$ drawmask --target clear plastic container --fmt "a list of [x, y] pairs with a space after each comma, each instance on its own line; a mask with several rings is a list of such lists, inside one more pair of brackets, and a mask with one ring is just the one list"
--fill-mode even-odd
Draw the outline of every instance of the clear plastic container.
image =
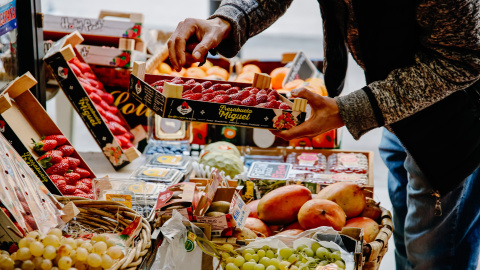
[[333, 153], [328, 158], [328, 168], [331, 173], [350, 173], [363, 174], [367, 174], [368, 170], [368, 161], [367, 157], [363, 154], [359, 153]]
[[339, 182], [351, 182], [359, 184], [367, 184], [368, 180], [367, 175], [363, 174], [347, 173], [336, 173], [332, 174], [318, 174], [308, 175], [307, 178], [308, 181], [311, 182], [323, 184], [331, 184]]
[[304, 152], [299, 154], [294, 152], [288, 155], [285, 162], [292, 164], [292, 169], [297, 170], [301, 170], [308, 171], [316, 173], [322, 173], [326, 172], [327, 168], [327, 160], [324, 154], [318, 153], [308, 153]]
[[171, 168], [179, 170], [185, 174], [190, 173], [192, 169], [192, 158], [189, 156], [172, 155], [158, 154], [154, 154], [148, 159], [147, 166], [157, 167], [164, 168]]
[[144, 154], [148, 156], [159, 153], [160, 154], [175, 155], [179, 155], [190, 156], [190, 146], [189, 142], [185, 140], [181, 141], [158, 141], [160, 140], [149, 139], [148, 144], [144, 150]]
[[163, 183], [169, 186], [175, 184], [179, 182], [184, 178], [184, 174], [180, 171], [176, 169], [156, 167], [142, 166], [136, 170], [132, 173], [131, 178], [138, 179], [150, 182]]

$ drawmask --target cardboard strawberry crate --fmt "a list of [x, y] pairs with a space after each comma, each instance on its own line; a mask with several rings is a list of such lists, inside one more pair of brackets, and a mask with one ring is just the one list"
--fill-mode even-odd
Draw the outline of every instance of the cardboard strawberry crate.
[[[69, 195], [67, 194], [62, 194], [37, 160], [40, 156], [34, 151], [32, 139], [40, 143], [42, 136], [57, 135], [64, 135], [56, 125], [33, 95], [28, 89], [37, 83], [30, 73], [26, 73], [9, 84], [3, 91], [0, 96], [0, 120], [2, 133], [41, 181], [44, 183], [51, 193], [59, 195]], [[80, 160], [78, 167], [87, 170], [90, 174], [89, 178], [94, 178], [95, 174], [89, 167], [82, 157], [73, 149], [73, 153], [69, 156]], [[72, 145], [67, 139], [63, 145]]]
[[[93, 100], [92, 92], [99, 93], [99, 88], [103, 88], [95, 77], [98, 88], [87, 86], [84, 78], [76, 77], [79, 72], [78, 67], [69, 64], [70, 60], [80, 61], [81, 66], [87, 69], [85, 72], [95, 76], [76, 49], [73, 47], [83, 41], [82, 37], [76, 32], [66, 36], [60, 40], [52, 47], [44, 58], [45, 62], [54, 75], [60, 86], [71, 103], [87, 127], [106, 157], [110, 162], [114, 169], [118, 170], [140, 156], [140, 153], [133, 145], [144, 138], [145, 134], [144, 130], [142, 126], [138, 126], [131, 130], [116, 109], [113, 117], [113, 111], [106, 111], [106, 106], [112, 109], [113, 105], [95, 105], [97, 103], [104, 104], [97, 99]], [[123, 132], [119, 133], [127, 128], [128, 136], [127, 140], [132, 136], [129, 134], [136, 134], [135, 139], [130, 143], [119, 139], [119, 136], [127, 137], [127, 133]], [[118, 123], [114, 125], [113, 122], [118, 122], [122, 124], [123, 129], [120, 128]]]
[[80, 52], [85, 61], [89, 64], [102, 65], [102, 66], [119, 67], [128, 68], [132, 67], [134, 61], [145, 61], [147, 58], [147, 54], [141, 51], [135, 50], [135, 40], [131, 39], [120, 38], [118, 47], [87, 45], [80, 44], [76, 45], [76, 49]]
[[[136, 39], [140, 41], [142, 26], [144, 19], [143, 14], [137, 13], [126, 13], [110, 11], [101, 11], [99, 17], [100, 18], [90, 18], [52, 15], [44, 14], [43, 21], [44, 36], [45, 40], [58, 40], [70, 33], [78, 31], [87, 39], [89, 44], [102, 45], [111, 45], [116, 46], [118, 43], [120, 38], [127, 38]], [[107, 17], [116, 17], [130, 20], [128, 21], [123, 20], [105, 19]]]
[[[145, 67], [144, 63], [135, 63], [131, 77], [129, 89], [130, 93], [138, 100], [144, 104], [153, 111], [164, 118], [170, 118], [185, 121], [203, 122], [212, 124], [229, 125], [270, 129], [283, 129], [281, 125], [286, 124], [293, 126], [303, 123], [306, 117], [306, 100], [297, 98], [292, 102], [281, 95], [278, 100], [289, 105], [293, 110], [274, 109], [221, 103], [217, 103], [186, 99], [182, 98], [183, 85], [165, 83], [163, 87], [163, 92], [158, 91], [150, 85], [160, 80], [171, 80], [175, 77], [168, 76], [144, 74]], [[238, 87], [242, 89], [253, 86], [246, 83], [229, 82], [199, 79], [195, 79], [196, 83], [201, 83], [209, 81], [213, 84], [223, 84], [227, 83], [232, 87]], [[270, 84], [269, 77], [259, 74], [253, 85], [259, 89], [268, 88]], [[190, 78], [183, 78], [186, 80], [192, 79]]]

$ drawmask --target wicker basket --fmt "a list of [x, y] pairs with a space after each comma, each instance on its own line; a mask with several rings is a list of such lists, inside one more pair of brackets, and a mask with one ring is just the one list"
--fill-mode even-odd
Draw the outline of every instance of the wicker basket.
[[383, 257], [386, 253], [388, 249], [388, 241], [392, 235], [393, 227], [392, 216], [391, 212], [381, 206], [382, 212], [382, 216], [381, 224], [382, 226], [375, 240], [365, 245], [363, 251], [364, 259], [363, 270], [378, 270], [380, 266], [381, 261]]
[[[140, 216], [136, 212], [122, 204], [116, 202], [106, 201], [99, 201], [91, 200], [79, 197], [57, 197], [58, 201], [64, 204], [73, 202], [80, 212], [76, 218], [76, 222], [94, 231], [115, 233], [120, 232], [127, 226], [137, 217]], [[145, 256], [149, 252], [151, 245], [151, 228], [147, 220], [142, 217], [142, 228], [139, 234], [139, 241], [127, 252], [126, 256], [114, 265], [110, 270], [123, 269], [133, 270], [140, 266]]]

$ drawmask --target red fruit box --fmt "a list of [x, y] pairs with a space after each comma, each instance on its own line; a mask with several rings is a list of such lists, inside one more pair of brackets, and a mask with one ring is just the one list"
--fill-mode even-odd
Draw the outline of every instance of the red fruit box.
[[[119, 38], [139, 39], [141, 36], [142, 24], [144, 20], [143, 14], [137, 13], [125, 13], [109, 11], [101, 11], [98, 18], [70, 17], [71, 16], [60, 16], [45, 14], [43, 17], [43, 22], [44, 36], [45, 40], [51, 39], [53, 40], [57, 40], [70, 33], [78, 31], [88, 39], [89, 43], [93, 43], [105, 45], [117, 45], [119, 41]], [[104, 19], [106, 17], [116, 17], [129, 19], [131, 21]]]
[[[280, 101], [285, 103], [290, 106], [294, 110], [287, 110], [266, 108], [210, 102], [186, 99], [182, 98], [183, 86], [181, 85], [165, 83], [162, 93], [150, 85], [160, 80], [171, 80], [175, 77], [169, 76], [144, 74], [145, 64], [135, 62], [130, 81], [129, 92], [138, 100], [160, 116], [164, 118], [169, 118], [187, 121], [201, 122], [213, 124], [252, 127], [270, 129], [286, 129], [300, 124], [304, 122], [306, 117], [306, 100], [298, 98], [293, 102], [281, 96], [278, 97]], [[213, 84], [223, 84], [227, 83], [233, 87], [238, 87], [242, 89], [253, 86], [247, 83], [230, 82], [211, 80], [195, 79], [195, 82], [202, 83], [209, 81]], [[257, 78], [252, 85], [260, 89], [268, 88], [270, 84], [270, 76], [258, 74]], [[192, 78], [183, 78], [189, 80]]]
[[[106, 157], [111, 163], [115, 170], [118, 170], [140, 156], [140, 152], [133, 146], [140, 140], [142, 140], [145, 133], [142, 126], [138, 126], [134, 129], [130, 129], [118, 112], [118, 109], [112, 105], [113, 101], [113, 97], [105, 92], [102, 85], [98, 80], [76, 49], [71, 47], [80, 43], [84, 39], [76, 32], [66, 36], [60, 40], [52, 47], [44, 58], [44, 60], [54, 75], [60, 86], [96, 141]], [[102, 98], [105, 94], [110, 97], [109, 103]], [[82, 74], [89, 75], [86, 77], [81, 77]], [[137, 136], [132, 137], [133, 133]]]
[[[42, 140], [42, 136], [57, 135], [63, 135], [63, 134], [36, 99], [28, 89], [37, 83], [33, 76], [28, 72], [10, 83], [2, 92], [0, 96], [0, 129], [5, 137], [49, 190], [51, 193], [59, 195], [74, 195], [72, 194], [62, 194], [48, 175], [39, 164], [37, 160], [40, 156], [34, 151], [32, 139], [38, 142]], [[78, 167], [87, 170], [91, 178], [95, 177], [93, 172], [79, 154], [73, 148], [73, 152], [68, 156], [80, 160]], [[71, 145], [67, 139], [63, 145]]]

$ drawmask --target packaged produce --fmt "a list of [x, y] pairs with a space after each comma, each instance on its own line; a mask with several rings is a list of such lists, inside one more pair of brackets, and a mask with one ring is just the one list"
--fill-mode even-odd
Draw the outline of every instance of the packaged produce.
[[158, 167], [173, 168], [179, 170], [185, 174], [187, 174], [191, 172], [192, 168], [192, 158], [188, 156], [173, 155], [157, 154], [153, 154], [149, 159], [147, 163], [147, 166]]
[[323, 184], [329, 184], [339, 182], [353, 182], [358, 184], [362, 184], [364, 185], [368, 183], [368, 179], [366, 174], [346, 173], [330, 173], [326, 174], [308, 174], [305, 179], [310, 182], [318, 183]]
[[328, 158], [328, 168], [330, 172], [337, 173], [350, 173], [363, 174], [367, 174], [368, 170], [368, 159], [364, 154], [360, 153], [332, 153]]
[[296, 98], [294, 103], [279, 95], [277, 91], [270, 89], [266, 86], [257, 88], [247, 84], [237, 83], [227, 83], [220, 81], [215, 81], [155, 75], [132, 74], [129, 91], [136, 98], [159, 115], [165, 118], [170, 118], [187, 121], [201, 122], [205, 123], [275, 129], [288, 129], [301, 123], [305, 120], [306, 114], [304, 110], [306, 100]]
[[297, 153], [293, 152], [288, 155], [285, 162], [293, 164], [292, 169], [299, 170], [304, 170], [313, 172], [318, 173], [324, 173], [327, 169], [327, 160], [324, 154], [318, 153]]
[[190, 155], [190, 144], [186, 141], [163, 141], [149, 140], [149, 142], [147, 146], [144, 151], [144, 154], [148, 156], [151, 155], [158, 153], [159, 154], [178, 155], [182, 155], [186, 156]]
[[195, 183], [185, 182], [182, 183], [174, 184], [170, 186], [165, 190], [159, 193], [155, 207], [155, 209], [157, 216], [172, 216], [173, 210], [176, 210], [180, 212], [180, 214], [190, 220], [194, 219], [193, 218], [193, 209], [196, 208], [199, 198], [198, 192]]
[[184, 176], [182, 172], [176, 169], [167, 168], [161, 167], [155, 167], [141, 166], [136, 170], [132, 173], [131, 178], [138, 179], [151, 182], [155, 182], [162, 183], [168, 185], [172, 185], [177, 183], [181, 181]]

